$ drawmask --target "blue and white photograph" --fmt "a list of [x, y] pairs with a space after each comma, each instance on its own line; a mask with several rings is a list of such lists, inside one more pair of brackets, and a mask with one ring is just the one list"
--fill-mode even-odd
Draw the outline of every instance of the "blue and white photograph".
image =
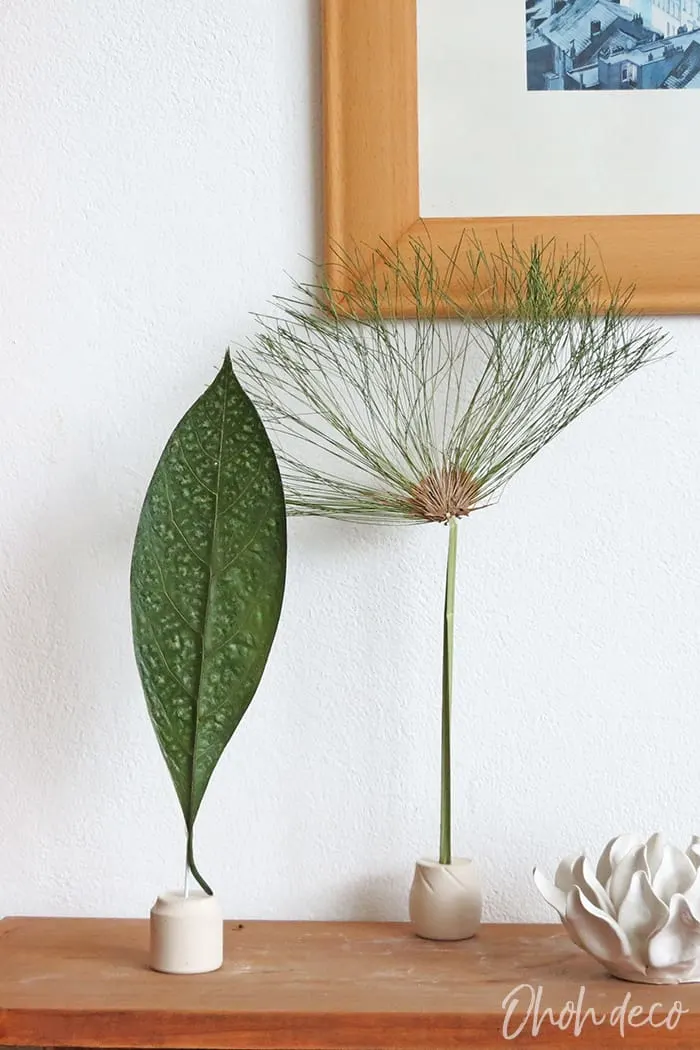
[[525, 0], [527, 75], [528, 91], [700, 89], [700, 0]]

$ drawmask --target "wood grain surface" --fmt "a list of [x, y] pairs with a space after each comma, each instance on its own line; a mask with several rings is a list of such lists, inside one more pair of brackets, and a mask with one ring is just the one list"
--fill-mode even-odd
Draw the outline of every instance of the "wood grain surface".
[[619, 1025], [587, 1023], [577, 1038], [572, 1023], [565, 1031], [545, 1019], [535, 1036], [531, 1013], [514, 1045], [528, 1047], [699, 1048], [700, 1044], [700, 986], [663, 988], [626, 984], [604, 975], [596, 963], [573, 946], [558, 926], [486, 925], [473, 941], [443, 944], [418, 940], [404, 924], [322, 923], [226, 923], [226, 959], [221, 972], [191, 978], [156, 974], [147, 969], [148, 923], [138, 920], [8, 919], [0, 923], [0, 1044], [19, 1046], [134, 1047], [342, 1050], [485, 1048], [503, 1046], [504, 1000], [520, 985], [519, 1004], [511, 1019], [510, 1034], [528, 1018], [532, 995], [541, 987], [540, 1019], [548, 1006], [557, 1020], [568, 1001], [576, 1002], [584, 988], [584, 1009], [594, 1008], [600, 1017], [626, 1004], [626, 1016], [637, 1007], [637, 1025], [656, 1002], [655, 1022], [663, 1021], [677, 1000], [685, 1011], [674, 1028], [627, 1025], [623, 1039]]
[[323, 20], [324, 191], [325, 197], [326, 263], [331, 266], [339, 247], [351, 250], [377, 247], [381, 241], [394, 245], [418, 217], [417, 25], [414, 0], [324, 0]]

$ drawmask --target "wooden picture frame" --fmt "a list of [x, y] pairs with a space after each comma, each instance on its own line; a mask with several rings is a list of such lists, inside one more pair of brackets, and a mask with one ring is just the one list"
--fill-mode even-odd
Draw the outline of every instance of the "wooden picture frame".
[[556, 246], [578, 248], [585, 243], [594, 243], [611, 281], [636, 286], [632, 306], [639, 314], [700, 314], [700, 215], [567, 216], [500, 218], [421, 218], [419, 203], [417, 36], [417, 0], [323, 0], [323, 42], [325, 229], [325, 259], [330, 263], [337, 248], [373, 250], [383, 242], [399, 248], [413, 238], [431, 243], [434, 249], [452, 250], [465, 230], [472, 231], [487, 249], [502, 241], [528, 245], [537, 240], [556, 240]]

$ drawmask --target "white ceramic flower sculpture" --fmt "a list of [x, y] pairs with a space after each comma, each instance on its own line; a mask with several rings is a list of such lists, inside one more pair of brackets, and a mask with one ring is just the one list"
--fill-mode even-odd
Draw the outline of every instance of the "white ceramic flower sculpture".
[[565, 858], [557, 869], [553, 884], [535, 868], [534, 875], [536, 886], [547, 902], [554, 907], [573, 942], [591, 955], [614, 976], [630, 981], [653, 984], [676, 984], [700, 981], [700, 837], [694, 837], [686, 853], [665, 841], [656, 833], [647, 842], [635, 835], [624, 835], [614, 839], [606, 846], [595, 869], [585, 856]]

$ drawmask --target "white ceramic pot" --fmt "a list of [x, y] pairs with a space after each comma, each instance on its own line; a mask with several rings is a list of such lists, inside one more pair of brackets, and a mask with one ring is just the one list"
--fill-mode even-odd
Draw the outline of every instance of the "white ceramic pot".
[[479, 875], [471, 859], [454, 859], [450, 865], [442, 865], [435, 861], [421, 860], [417, 862], [409, 900], [409, 912], [415, 933], [422, 938], [437, 940], [462, 940], [474, 936], [481, 922], [482, 896]]
[[195, 974], [211, 972], [220, 969], [223, 961], [223, 919], [220, 905], [215, 897], [197, 891], [185, 897], [182, 893], [168, 892], [158, 897], [151, 911], [150, 922], [150, 965], [152, 969], [168, 974]]

